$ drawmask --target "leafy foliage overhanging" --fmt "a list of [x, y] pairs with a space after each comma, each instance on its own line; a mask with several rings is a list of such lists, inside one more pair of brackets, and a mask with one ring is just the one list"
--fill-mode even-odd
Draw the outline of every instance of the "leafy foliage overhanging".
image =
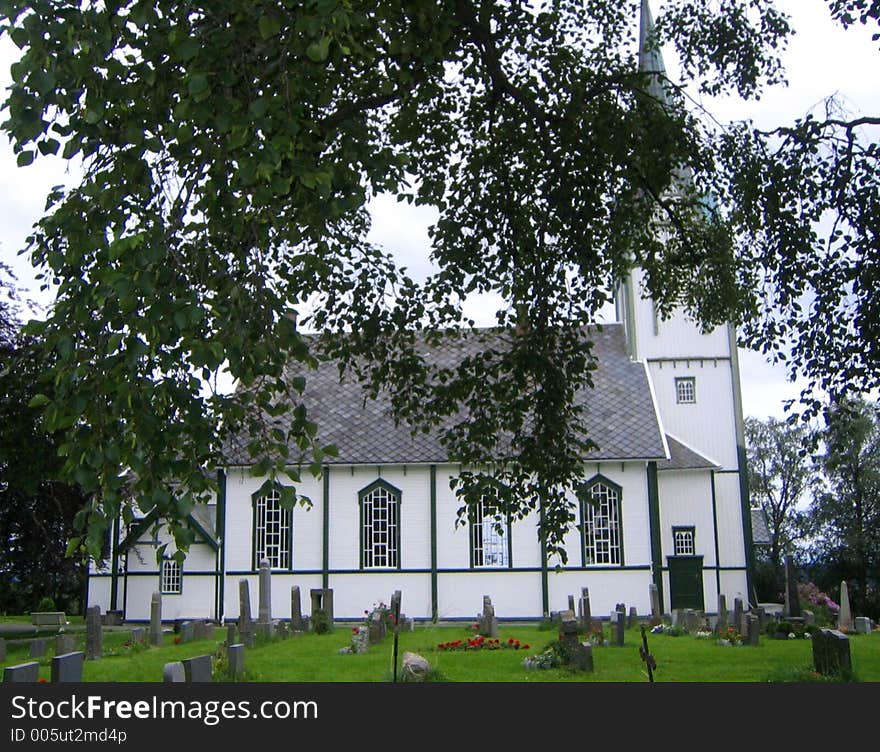
[[[691, 114], [681, 89], [666, 81], [666, 97], [655, 97], [657, 71], [638, 72], [635, 0], [556, 0], [539, 4], [466, 0], [214, 0], [205, 4], [159, 0], [1, 0], [0, 30], [20, 48], [4, 126], [23, 166], [48, 153], [83, 162], [84, 180], [71, 190], [55, 190], [29, 244], [33, 261], [60, 290], [51, 316], [36, 328], [55, 357], [44, 415], [50, 428], [65, 430], [65, 472], [95, 499], [81, 517], [89, 550], [97, 552], [108, 520], [128, 509], [124, 487], [129, 482], [143, 512], [156, 508], [185, 546], [188, 530], [179, 522], [211, 489], [224, 437], [244, 430], [259, 474], [319, 470], [329, 450], [298, 400], [303, 381], [284, 378], [287, 364], [331, 354], [392, 398], [400, 417], [424, 429], [448, 415], [474, 412], [480, 421], [444, 424], [447, 444], [471, 467], [495, 466], [464, 478], [459, 490], [467, 503], [494, 491], [499, 510], [518, 517], [540, 506], [542, 540], [553, 554], [571, 522], [582, 455], [593, 444], [582, 438], [574, 395], [588, 384], [592, 357], [581, 333], [622, 277], [639, 264], [662, 314], [680, 305], [704, 325], [738, 322], [749, 345], [792, 355], [792, 365], [827, 389], [877, 386], [877, 146], [862, 134], [876, 118], [813, 117], [765, 134], [745, 122], [725, 129]], [[783, 77], [777, 56], [792, 28], [770, 0], [671, 0], [657, 22], [657, 40], [677, 45], [686, 76], [705, 93], [756, 97]], [[382, 192], [439, 210], [430, 234], [437, 273], [418, 283], [368, 240], [367, 199]], [[430, 372], [414, 343], [422, 337], [455, 336], [465, 295], [495, 291], [507, 302], [498, 325], [519, 328], [506, 349], [443, 374]], [[324, 351], [310, 348], [286, 314], [307, 301], [311, 312], [304, 324], [333, 335]], [[877, 3], [832, 2], [842, 23], [877, 21]], [[224, 368], [243, 387], [232, 395], [210, 388]], [[839, 221], [831, 238], [820, 238], [814, 224], [828, 213]], [[495, 435], [509, 439], [509, 451], [499, 457]]]

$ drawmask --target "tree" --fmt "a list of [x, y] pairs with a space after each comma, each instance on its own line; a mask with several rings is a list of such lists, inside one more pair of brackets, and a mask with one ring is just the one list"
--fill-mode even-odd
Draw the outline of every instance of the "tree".
[[[441, 430], [452, 455], [474, 468], [491, 464], [494, 472], [462, 475], [458, 490], [466, 504], [489, 496], [514, 519], [540, 508], [546, 549], [563, 555], [562, 538], [573, 518], [583, 456], [601, 437], [586, 437], [576, 396], [589, 385], [593, 359], [584, 329], [633, 265], [641, 266], [662, 315], [681, 305], [707, 327], [730, 320], [743, 324], [747, 343], [770, 350], [794, 343], [794, 362], [815, 380], [834, 379], [838, 362], [855, 381], [873, 382], [878, 373], [871, 349], [861, 348], [876, 320], [867, 282], [874, 264], [871, 216], [877, 201], [876, 150], [859, 136], [864, 120], [809, 119], [767, 134], [745, 124], [723, 129], [691, 113], [683, 90], [668, 80], [651, 49], [667, 41], [679, 47], [686, 79], [710, 95], [734, 92], [752, 98], [783, 77], [776, 53], [792, 30], [771, 0], [673, 0], [654, 28], [645, 22], [640, 67], [633, 33], [640, 2], [552, 0], [537, 7], [514, 0], [392, 0], [380, 3], [326, 0], [226, 0], [222, 2], [2, 0], [2, 29], [20, 49], [5, 125], [22, 166], [49, 152], [84, 161], [83, 183], [69, 191], [55, 190], [29, 245], [33, 260], [60, 289], [48, 321], [34, 328], [54, 356], [52, 399], [42, 395], [48, 427], [66, 432], [64, 471], [90, 494], [85, 544], [96, 553], [111, 517], [132, 517], [119, 468], [124, 467], [143, 511], [157, 510], [185, 548], [189, 530], [179, 523], [208, 492], [224, 438], [243, 430], [260, 474], [318, 472], [328, 451], [298, 398], [303, 378], [285, 379], [287, 363], [332, 356], [363, 380], [370, 395], [385, 389], [399, 417], [418, 430]], [[418, 284], [368, 240], [367, 199], [383, 191], [439, 210], [431, 241], [439, 273]], [[497, 323], [517, 331], [500, 347], [444, 371], [427, 367], [420, 345], [457, 334], [466, 295], [495, 291], [506, 301]], [[856, 305], [864, 314], [842, 338], [825, 338], [824, 313]], [[837, 214], [842, 231], [825, 247], [809, 224], [826, 208]], [[318, 345], [303, 338], [289, 317], [291, 307], [309, 305], [302, 324], [329, 335]], [[210, 388], [224, 369], [242, 386], [232, 395]], [[833, 9], [846, 24], [863, 2], [836, 2]], [[803, 290], [815, 291], [815, 311], [797, 308]], [[762, 294], [782, 312], [767, 316]]]
[[826, 426], [822, 437], [825, 447], [822, 465], [826, 480], [816, 491], [809, 512], [810, 529], [814, 537], [812, 548], [813, 559], [823, 562], [825, 570], [833, 572], [837, 583], [845, 578], [853, 588], [851, 594], [856, 609], [865, 614], [870, 592], [880, 580], [880, 407], [861, 399], [847, 398], [833, 401], [825, 413]]
[[75, 517], [87, 502], [79, 487], [58, 481], [60, 463], [57, 453], [57, 440], [45, 431], [39, 410], [28, 406], [36, 391], [45, 364], [40, 344], [21, 334], [16, 302], [19, 297], [14, 278], [8, 268], [0, 268], [0, 293], [12, 303], [5, 305], [0, 299], [0, 427], [0, 538], [0, 612], [20, 613], [36, 609], [41, 598], [51, 597], [58, 608], [71, 611], [80, 607], [85, 581], [85, 569], [78, 560], [67, 557], [67, 541], [76, 534]]
[[760, 504], [768, 523], [771, 541], [767, 557], [777, 574], [782, 572], [783, 558], [786, 553], [792, 553], [792, 545], [800, 535], [798, 505], [807, 501], [807, 495], [814, 483], [815, 476], [812, 460], [807, 452], [809, 437], [804, 426], [772, 418], [763, 421], [750, 417], [745, 419], [745, 429], [749, 484], [752, 502]]

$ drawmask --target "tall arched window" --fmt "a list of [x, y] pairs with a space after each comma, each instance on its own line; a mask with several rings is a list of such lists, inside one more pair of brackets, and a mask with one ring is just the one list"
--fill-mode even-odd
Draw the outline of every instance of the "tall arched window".
[[509, 521], [504, 521], [493, 515], [492, 511], [484, 502], [473, 508], [470, 529], [471, 555], [471, 565], [476, 568], [482, 568], [505, 567], [509, 566], [509, 552], [510, 530]]
[[400, 534], [399, 513], [401, 492], [380, 478], [359, 492], [361, 531], [361, 567], [366, 569], [371, 568], [400, 568]]
[[268, 560], [270, 568], [290, 570], [292, 566], [292, 510], [283, 508], [281, 504], [281, 494], [277, 488], [270, 488], [253, 495], [254, 509], [254, 568], [257, 568], [262, 560]]
[[623, 565], [623, 553], [621, 507], [621, 487], [602, 476], [597, 476], [588, 483], [585, 495], [581, 500], [581, 504], [584, 565]]

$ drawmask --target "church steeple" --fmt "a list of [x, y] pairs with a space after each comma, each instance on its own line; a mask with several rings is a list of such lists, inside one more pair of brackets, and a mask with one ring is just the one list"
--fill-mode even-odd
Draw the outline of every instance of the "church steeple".
[[651, 74], [648, 93], [663, 103], [668, 103], [667, 95], [664, 84], [667, 77], [662, 54], [656, 42], [654, 20], [650, 8], [649, 0], [641, 0], [639, 43], [638, 66], [640, 72]]

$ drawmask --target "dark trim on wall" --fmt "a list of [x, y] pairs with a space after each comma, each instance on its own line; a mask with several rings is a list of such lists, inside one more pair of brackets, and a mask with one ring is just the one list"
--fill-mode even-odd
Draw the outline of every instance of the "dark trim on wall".
[[717, 504], [715, 476], [715, 471], [711, 471], [710, 478], [713, 530], [714, 548], [716, 567], [715, 565], [716, 575], [716, 596], [720, 596], [721, 592], [720, 579], [720, 572], [717, 567], [720, 566], [720, 552], [718, 527]]
[[323, 468], [322, 479], [323, 479], [322, 520], [322, 589], [329, 589], [329, 544], [330, 512], [330, 468], [326, 464]]
[[745, 557], [748, 601], [754, 603], [758, 602], [753, 583], [755, 564], [753, 547], [748, 475], [741, 389], [736, 336], [732, 325], [728, 324], [728, 337], [731, 361], [730, 361], [738, 463], [741, 507]]
[[227, 492], [227, 475], [223, 469], [217, 471], [218, 495], [216, 514], [216, 535], [218, 539], [218, 544], [216, 559], [218, 571], [215, 586], [216, 590], [215, 597], [215, 618], [218, 622], [225, 614], [225, 564], [226, 542], [226, 514]]
[[438, 620], [439, 608], [438, 587], [437, 522], [437, 492], [436, 465], [431, 465], [429, 474], [430, 506], [430, 512], [431, 560], [431, 618], [434, 623]]
[[[527, 573], [542, 573], [549, 570], [539, 566], [531, 567], [497, 568], [440, 568], [436, 570], [437, 575], [456, 574], [471, 574], [477, 576], [486, 574]], [[385, 575], [393, 573], [405, 575], [432, 574], [434, 570], [427, 568], [401, 569], [390, 568], [386, 569], [330, 569], [329, 575], [347, 575], [366, 574]], [[651, 564], [643, 565], [611, 566], [566, 567], [554, 571], [554, 574], [594, 572], [618, 572], [651, 571]], [[271, 575], [283, 577], [323, 576], [324, 569], [314, 570], [298, 570], [293, 572], [274, 570]], [[259, 570], [232, 570], [225, 574], [230, 577], [259, 576]], [[198, 577], [214, 577], [216, 573], [212, 570], [186, 571], [187, 579]], [[159, 577], [160, 571], [130, 572], [130, 577]], [[94, 573], [87, 576], [96, 579], [111, 577], [110, 573]], [[730, 567], [725, 569], [737, 570], [745, 567]]]
[[662, 542], [660, 524], [659, 491], [657, 463], [652, 461], [647, 463], [646, 476], [648, 495], [649, 517], [652, 570], [652, 580], [657, 588], [660, 610], [661, 614], [665, 611], [662, 571]]

